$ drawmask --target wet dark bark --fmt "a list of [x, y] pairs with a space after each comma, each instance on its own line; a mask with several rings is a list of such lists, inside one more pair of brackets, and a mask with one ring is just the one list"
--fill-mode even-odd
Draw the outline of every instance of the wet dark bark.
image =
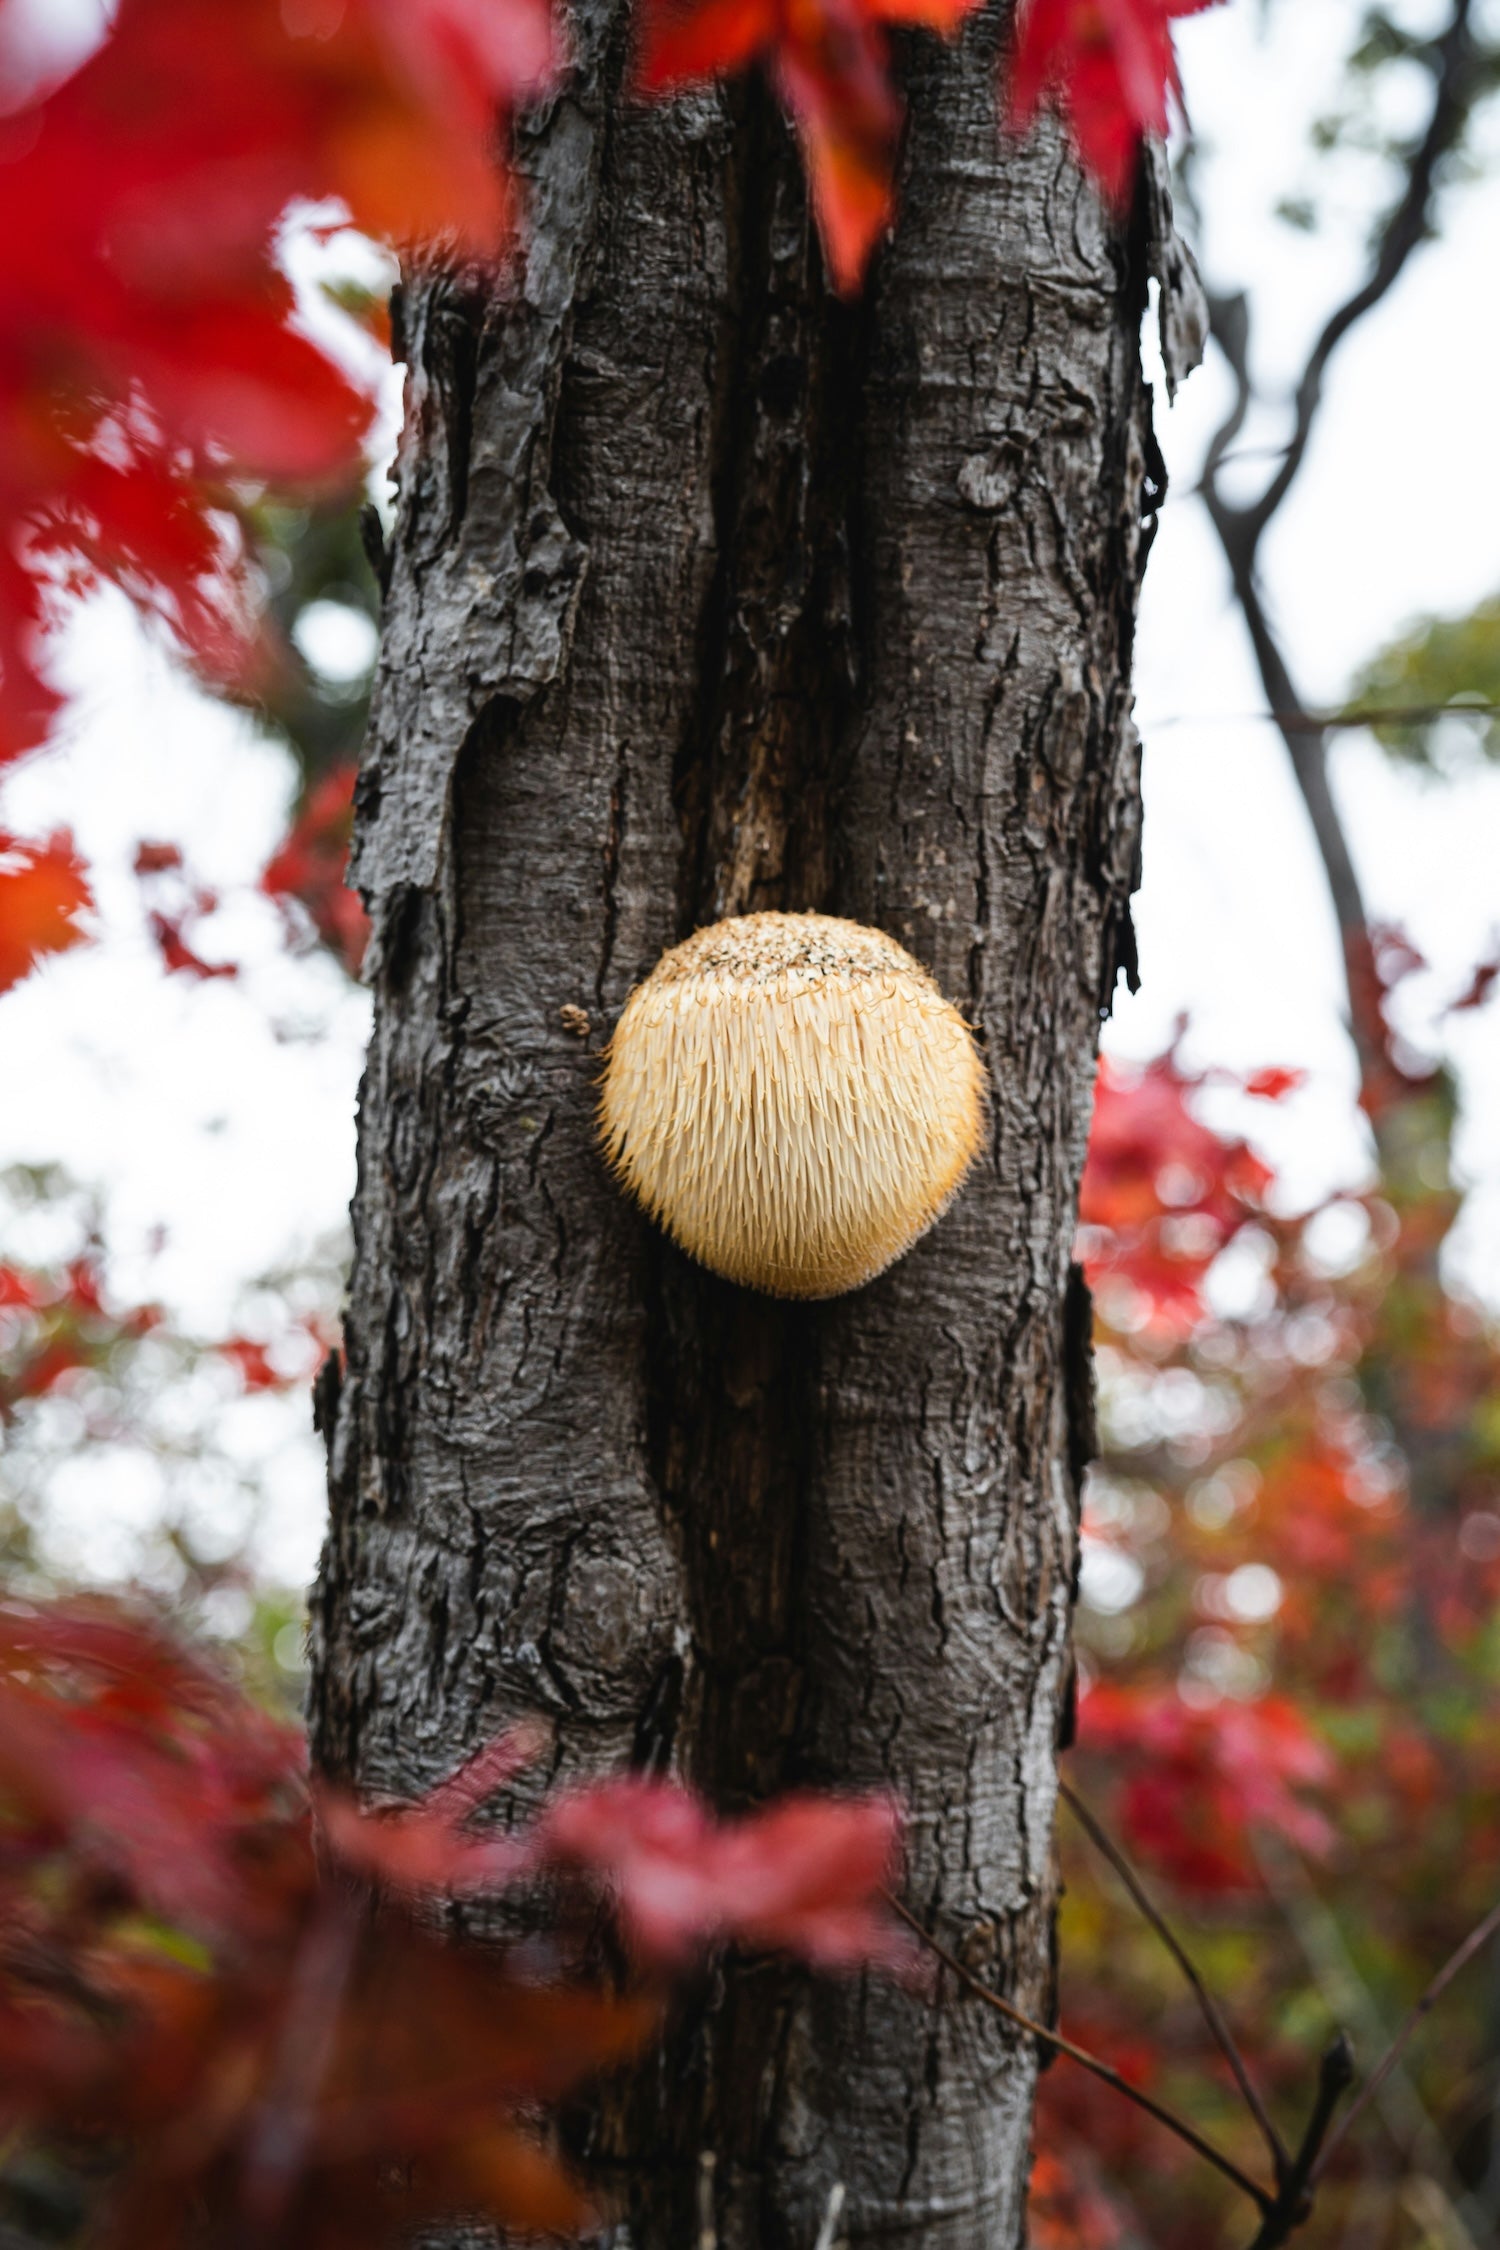
[[[315, 1605], [314, 1743], [323, 1766], [376, 1790], [413, 1790], [524, 1709], [555, 1718], [561, 1769], [671, 1765], [731, 1807], [791, 1784], [898, 1786], [911, 1806], [910, 1895], [964, 1956], [1034, 2012], [1052, 2006], [1054, 1749], [1065, 1714], [1088, 1334], [1068, 1260], [1100, 1011], [1129, 952], [1140, 804], [1127, 678], [1153, 448], [1136, 353], [1147, 248], [1121, 238], [1047, 132], [1007, 146], [995, 127], [996, 24], [979, 23], [957, 51], [914, 47], [902, 223], [858, 308], [827, 297], [787, 136], [758, 91], [737, 87], [648, 113], [622, 103], [623, 29], [610, 0], [586, 0], [576, 86], [530, 135], [537, 237], [524, 277], [503, 296], [441, 270], [410, 278], [400, 316], [411, 381], [380, 685], [360, 796], [359, 876], [375, 913], [375, 1031], [363, 1096], [346, 1374], [323, 1387], [334, 1519]], [[764, 906], [837, 910], [896, 933], [975, 1021], [994, 1076], [988, 1157], [938, 1230], [870, 1289], [825, 1306], [773, 1304], [694, 1269], [617, 1197], [592, 1147], [598, 1051], [632, 983], [698, 922]], [[846, 2190], [841, 2240], [988, 2250], [1020, 2241], [1035, 2055], [975, 2002], [731, 1964], [685, 2013], [665, 2056], [594, 2118], [588, 2156], [628, 2212], [631, 2244], [688, 2250], [708, 2192], [722, 2250], [810, 2250], [835, 2182]]]

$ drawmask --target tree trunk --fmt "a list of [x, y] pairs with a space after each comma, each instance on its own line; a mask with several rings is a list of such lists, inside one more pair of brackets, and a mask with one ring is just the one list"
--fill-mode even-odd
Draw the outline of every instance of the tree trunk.
[[[794, 1784], [897, 1787], [910, 1807], [909, 1896], [968, 1962], [1034, 2013], [1053, 2006], [1054, 1750], [1069, 1713], [1078, 1483], [1088, 1446], [1087, 1297], [1068, 1264], [1099, 1014], [1125, 957], [1138, 853], [1138, 763], [1127, 686], [1151, 442], [1137, 347], [1148, 245], [1111, 225], [1048, 129], [1012, 145], [996, 127], [997, 18], [984, 18], [953, 51], [914, 41], [900, 224], [858, 306], [829, 298], [789, 137], [758, 87], [737, 85], [648, 110], [624, 98], [628, 28], [616, 0], [583, 0], [570, 90], [527, 129], [532, 246], [504, 288], [435, 267], [409, 275], [397, 305], [410, 391], [379, 688], [361, 791], [357, 873], [374, 915], [375, 1032], [363, 1091], [346, 1371], [321, 1387], [334, 1516], [315, 1605], [314, 1752], [324, 1768], [378, 1791], [419, 1789], [524, 1710], [552, 1715], [560, 1772], [670, 1765], [731, 1808]], [[924, 961], [977, 1027], [994, 1081], [987, 1157], [937, 1230], [871, 1287], [829, 1304], [784, 1305], [738, 1290], [690, 1264], [616, 1194], [593, 1145], [599, 1052], [629, 990], [671, 943], [722, 914], [821, 908], [884, 927]], [[642, 2250], [690, 2250], [710, 2204], [721, 2250], [810, 2250], [836, 2183], [848, 2244], [988, 2250], [1021, 2240], [1035, 2053], [974, 1999], [732, 1962], [683, 2014], [665, 2055], [593, 2117], [586, 2154]]]

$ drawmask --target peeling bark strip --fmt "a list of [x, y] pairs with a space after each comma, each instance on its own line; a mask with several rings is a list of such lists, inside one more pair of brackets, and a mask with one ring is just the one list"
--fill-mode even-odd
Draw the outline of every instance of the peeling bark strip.
[[[912, 1808], [910, 1897], [968, 1962], [1035, 2014], [1052, 2006], [1054, 1744], [1070, 1691], [1068, 1627], [1088, 1393], [1068, 1257], [1100, 1008], [1129, 960], [1140, 804], [1127, 679], [1153, 449], [1137, 354], [1147, 245], [1121, 245], [1049, 132], [1006, 146], [994, 123], [995, 20], [950, 51], [914, 42], [903, 220], [859, 308], [827, 299], [787, 136], [753, 87], [644, 112], [621, 100], [626, 28], [612, 0], [584, 0], [576, 87], [534, 127], [535, 237], [524, 273], [497, 299], [440, 270], [414, 276], [401, 309], [412, 380], [382, 670], [361, 801], [360, 877], [377, 918], [376, 1026], [363, 1093], [346, 1379], [321, 1388], [334, 1517], [315, 1607], [314, 1747], [324, 1767], [378, 1789], [417, 1789], [523, 1709], [555, 1717], [562, 1769], [674, 1764], [730, 1806], [794, 1783], [898, 1786]], [[892, 931], [974, 1020], [994, 1078], [989, 1157], [938, 1230], [871, 1288], [828, 1305], [775, 1304], [693, 1269], [614, 1192], [592, 1144], [598, 1049], [633, 983], [698, 922], [759, 907], [833, 910]], [[833, 1985], [770, 1964], [728, 1965], [659, 2061], [587, 2125], [586, 2159], [620, 2193], [634, 2250], [682, 2250], [709, 2207], [722, 2250], [807, 2250], [842, 2186], [841, 2240], [992, 2250], [1020, 2241], [1035, 2057], [963, 1993], [933, 2006], [874, 1981]]]

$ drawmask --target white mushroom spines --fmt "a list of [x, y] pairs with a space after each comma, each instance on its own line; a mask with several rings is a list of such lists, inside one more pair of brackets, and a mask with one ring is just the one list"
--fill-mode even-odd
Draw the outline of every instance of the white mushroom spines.
[[984, 1070], [967, 1025], [916, 961], [881, 931], [823, 915], [762, 913], [720, 922], [668, 952], [628, 1002], [609, 1045], [599, 1122], [606, 1155], [623, 1184], [690, 1254], [730, 1279], [772, 1294], [818, 1299], [859, 1287], [901, 1255], [941, 1214], [968, 1170], [984, 1132]]

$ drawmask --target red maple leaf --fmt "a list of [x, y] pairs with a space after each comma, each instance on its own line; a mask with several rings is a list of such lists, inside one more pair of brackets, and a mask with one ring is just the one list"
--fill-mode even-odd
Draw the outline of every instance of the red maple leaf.
[[545, 1869], [570, 1870], [608, 1891], [641, 1960], [668, 1967], [713, 1944], [729, 1941], [795, 1953], [827, 1969], [873, 1963], [907, 1969], [913, 1954], [904, 1932], [884, 1909], [883, 1887], [893, 1874], [901, 1831], [901, 1811], [891, 1797], [792, 1796], [738, 1819], [720, 1822], [697, 1796], [675, 1781], [631, 1775], [578, 1784], [558, 1797], [529, 1831], [474, 1834], [467, 1825], [486, 1800], [545, 1748], [545, 1732], [533, 1724], [503, 1735], [416, 1804], [364, 1811], [339, 1791], [319, 1792], [319, 1819], [328, 1847], [346, 1866], [397, 1892], [495, 1890]]
[[77, 917], [93, 905], [84, 870], [66, 830], [55, 833], [46, 844], [25, 843], [0, 831], [0, 994], [8, 990], [28, 974], [42, 956], [65, 950], [85, 939]]
[[1470, 983], [1461, 996], [1449, 1004], [1449, 1013], [1477, 1010], [1486, 1004], [1500, 976], [1500, 957], [1490, 957], [1480, 963], [1476, 969]]
[[834, 285], [843, 295], [856, 291], [872, 250], [892, 215], [894, 172], [904, 114], [890, 80], [885, 23], [916, 23], [950, 33], [979, 0], [646, 0], [640, 82], [653, 91], [762, 60], [801, 140], [818, 225]]
[[211, 963], [196, 953], [186, 939], [183, 919], [154, 909], [148, 916], [149, 925], [163, 962], [169, 973], [183, 973], [202, 981], [224, 978], [235, 979], [240, 972], [236, 963]]
[[271, 1362], [265, 1345], [253, 1339], [239, 1336], [227, 1339], [216, 1346], [219, 1355], [235, 1367], [246, 1390], [253, 1392], [283, 1387], [287, 1379], [280, 1374]]
[[822, 1797], [791, 1797], [737, 1820], [720, 1823], [679, 1784], [629, 1776], [567, 1793], [547, 1810], [537, 1841], [543, 1858], [584, 1869], [610, 1883], [626, 1929], [646, 1958], [672, 1962], [709, 1943], [730, 1939], [752, 1946], [792, 1951], [826, 1968], [872, 1961], [908, 1965], [912, 1948], [883, 1908], [881, 1890], [892, 1874], [901, 1826], [899, 1808], [884, 1795], [846, 1801]]
[[293, 902], [306, 912], [319, 939], [340, 959], [351, 975], [358, 974], [368, 936], [369, 922], [357, 894], [346, 886], [346, 874], [353, 820], [353, 796], [358, 768], [346, 763], [324, 776], [310, 791], [288, 835], [262, 873], [261, 888], [285, 906]]
[[1169, 94], [1179, 90], [1171, 33], [1171, 20], [1201, 11], [1215, 0], [1024, 0], [1018, 19], [1010, 88], [1010, 118], [1018, 129], [1030, 124], [1049, 95], [1066, 116], [1079, 157], [1108, 198], [1119, 207], [1128, 202], [1138, 148], [1144, 136], [1166, 134]]
[[1307, 1074], [1302, 1070], [1273, 1066], [1254, 1072], [1244, 1080], [1244, 1091], [1255, 1098], [1278, 1102], [1303, 1085]]

